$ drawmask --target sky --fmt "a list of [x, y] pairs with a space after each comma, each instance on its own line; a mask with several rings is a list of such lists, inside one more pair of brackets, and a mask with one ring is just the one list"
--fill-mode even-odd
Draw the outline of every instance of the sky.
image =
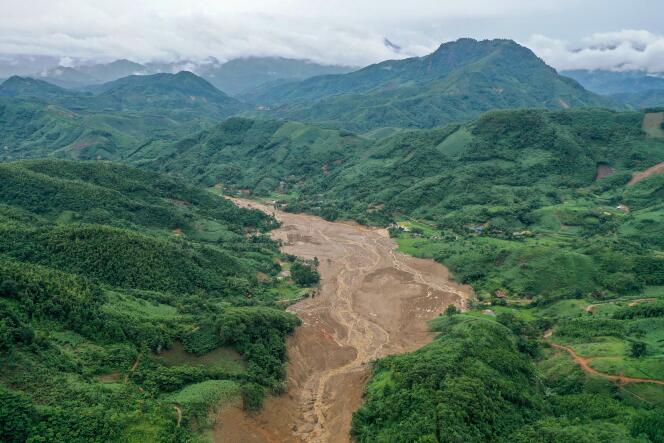
[[138, 62], [191, 60], [200, 61], [213, 57], [221, 61], [246, 56], [278, 56], [310, 59], [321, 63], [360, 66], [387, 59], [428, 54], [443, 42], [463, 37], [484, 38], [511, 38], [528, 47], [557, 69], [589, 68], [636, 69], [664, 72], [664, 0], [370, 0], [96, 0], [0, 0], [0, 53], [5, 57], [18, 54], [58, 56], [62, 65], [127, 58]]

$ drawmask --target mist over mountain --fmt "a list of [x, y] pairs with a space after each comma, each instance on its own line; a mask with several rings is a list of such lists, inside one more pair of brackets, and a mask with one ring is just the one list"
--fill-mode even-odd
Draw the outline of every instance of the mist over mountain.
[[644, 71], [581, 70], [580, 70], [573, 70], [569, 71], [561, 71], [560, 74], [574, 79], [587, 89], [598, 94], [605, 95], [624, 93], [629, 93], [644, 92], [648, 90], [660, 89], [664, 89], [664, 73], [660, 74], [655, 74]]
[[142, 64], [125, 59], [121, 59], [106, 63], [73, 63], [70, 67], [56, 64], [63, 59], [46, 58], [38, 65], [40, 69], [35, 69], [35, 64], [28, 63], [19, 57], [9, 57], [13, 64], [0, 62], [0, 79], [3, 75], [7, 78], [13, 75], [28, 76], [46, 81], [65, 88], [76, 89], [83, 89], [132, 75], [145, 75], [161, 73], [176, 73], [182, 71], [191, 71], [211, 82], [217, 88], [229, 94], [233, 95], [249, 91], [268, 82], [302, 80], [319, 75], [344, 73], [352, 71], [353, 67], [334, 65], [325, 65], [302, 59], [293, 59], [278, 57], [250, 57], [234, 59], [222, 63], [213, 58], [200, 62], [187, 61], [169, 62], [153, 62]]

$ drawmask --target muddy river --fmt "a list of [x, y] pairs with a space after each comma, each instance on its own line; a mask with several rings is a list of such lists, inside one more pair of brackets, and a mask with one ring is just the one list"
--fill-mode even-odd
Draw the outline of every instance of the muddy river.
[[361, 405], [363, 388], [369, 376], [371, 362], [386, 355], [413, 351], [431, 341], [434, 335], [427, 329], [427, 322], [441, 314], [449, 304], [463, 305], [473, 292], [470, 288], [452, 281], [446, 268], [430, 260], [418, 259], [395, 252], [396, 246], [386, 230], [342, 222], [329, 222], [314, 216], [281, 212], [253, 202], [239, 200], [235, 203], [273, 213], [283, 225], [272, 233], [274, 238], [282, 240], [284, 252], [309, 259], [316, 257], [320, 260], [321, 290], [317, 296], [300, 301], [288, 308], [304, 322], [288, 340], [287, 392], [279, 396], [267, 398], [263, 410], [256, 414], [247, 415], [240, 408], [227, 408], [220, 413], [214, 431], [214, 441], [235, 443], [282, 442], [348, 442], [352, 414]]

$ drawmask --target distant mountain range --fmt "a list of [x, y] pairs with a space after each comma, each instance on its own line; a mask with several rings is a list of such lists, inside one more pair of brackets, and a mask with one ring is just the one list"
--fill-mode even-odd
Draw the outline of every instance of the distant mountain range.
[[611, 99], [635, 109], [658, 107], [664, 106], [664, 73], [650, 73], [643, 71], [621, 71], [599, 70], [573, 70], [560, 73], [576, 80], [583, 86], [590, 91], [607, 96]]
[[466, 121], [490, 109], [533, 107], [555, 109], [583, 106], [613, 106], [612, 102], [586, 90], [574, 80], [561, 76], [528, 49], [510, 40], [485, 40], [461, 39], [440, 46], [435, 52], [426, 56], [378, 63], [348, 74], [320, 76], [302, 81], [262, 88], [258, 93], [242, 95], [238, 97], [270, 111], [270, 116], [317, 122], [359, 131], [388, 126], [425, 128], [451, 122]]
[[46, 82], [41, 78], [12, 77], [0, 86], [0, 95], [22, 100], [37, 100], [83, 116], [95, 115], [101, 121], [119, 113], [134, 114], [138, 121], [149, 121], [147, 133], [158, 134], [165, 118], [170, 121], [165, 126], [169, 141], [176, 126], [182, 138], [184, 129], [199, 129], [234, 115], [257, 118], [297, 120], [329, 127], [344, 129], [378, 138], [409, 128], [431, 128], [445, 124], [466, 122], [489, 110], [519, 108], [564, 109], [578, 107], [601, 107], [618, 109], [652, 104], [649, 96], [637, 98], [619, 98], [627, 106], [587, 90], [573, 79], [560, 75], [528, 49], [510, 40], [485, 40], [461, 39], [443, 44], [428, 56], [386, 61], [351, 72], [330, 75], [340, 67], [325, 67], [300, 60], [265, 58], [244, 59], [222, 64], [212, 61], [195, 67], [236, 91], [246, 88], [244, 93], [232, 97], [204, 77], [187, 71], [151, 74], [154, 69], [170, 69], [165, 65], [142, 65], [126, 60], [119, 60], [109, 64], [51, 70], [49, 75], [59, 75], [61, 86], [65, 79], [107, 79], [126, 74], [121, 78], [71, 90]]
[[90, 88], [85, 92], [72, 91], [41, 80], [16, 76], [12, 77], [0, 85], [0, 96], [23, 98], [29, 97], [41, 99], [74, 111], [115, 112], [121, 111], [132, 112], [150, 112], [171, 116], [179, 120], [192, 118], [211, 119], [218, 119], [229, 116], [246, 109], [246, 105], [220, 91], [204, 79], [190, 72], [183, 71], [176, 74], [131, 75], [120, 79]]
[[[74, 66], [76, 67], [55, 65], [43, 67], [49, 59], [42, 60], [39, 64], [21, 59], [13, 66], [0, 63], [0, 74], [7, 77], [15, 75], [34, 77], [65, 88], [78, 89], [109, 82], [131, 75], [145, 75], [161, 73], [175, 73], [185, 70], [191, 71], [211, 82], [214, 86], [227, 93], [232, 95], [250, 91], [256, 87], [268, 82], [301, 80], [318, 75], [346, 73], [356, 68], [344, 66], [324, 65], [307, 60], [276, 57], [246, 57], [222, 63], [213, 58], [200, 63], [189, 61], [166, 63], [151, 63], [141, 64], [125, 59], [121, 59], [108, 63]], [[31, 70], [32, 65], [39, 69]]]
[[77, 95], [77, 92], [60, 87], [45, 81], [28, 77], [12, 76], [0, 85], [0, 96], [11, 97], [31, 97], [44, 99], [49, 98], [58, 98]]
[[664, 89], [664, 73], [658, 74], [654, 74], [643, 71], [621, 71], [599, 70], [571, 70], [567, 71], [561, 71], [561, 74], [574, 79], [587, 89], [592, 92], [603, 95], [607, 95], [642, 92], [650, 90], [660, 89]]

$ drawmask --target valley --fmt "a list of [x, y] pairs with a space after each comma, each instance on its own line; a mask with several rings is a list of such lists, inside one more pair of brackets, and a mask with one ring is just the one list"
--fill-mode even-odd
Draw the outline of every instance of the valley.
[[664, 443], [664, 108], [657, 108], [659, 77], [636, 72], [569, 71], [572, 78], [559, 74], [532, 50], [512, 40], [459, 38], [418, 57], [407, 54], [357, 69], [268, 57], [186, 64], [117, 62], [46, 70], [37, 78], [10, 76], [0, 90], [0, 442], [235, 443], [461, 443]]
[[286, 393], [266, 400], [263, 410], [255, 415], [247, 415], [235, 407], [222, 411], [215, 426], [215, 441], [273, 442], [348, 442], [352, 414], [360, 405], [365, 382], [370, 373], [371, 362], [387, 355], [410, 352], [430, 342], [434, 338], [426, 322], [440, 316], [450, 303], [463, 308], [472, 296], [472, 288], [454, 282], [444, 267], [432, 261], [415, 258], [395, 252], [396, 245], [385, 229], [371, 228], [347, 222], [329, 222], [314, 216], [286, 213], [248, 200], [235, 200], [240, 206], [260, 209], [275, 216], [283, 225], [272, 233], [273, 238], [282, 242], [284, 252], [308, 259], [318, 257], [322, 279], [320, 292], [293, 305], [288, 309], [302, 319], [302, 324], [287, 341], [289, 361]]

